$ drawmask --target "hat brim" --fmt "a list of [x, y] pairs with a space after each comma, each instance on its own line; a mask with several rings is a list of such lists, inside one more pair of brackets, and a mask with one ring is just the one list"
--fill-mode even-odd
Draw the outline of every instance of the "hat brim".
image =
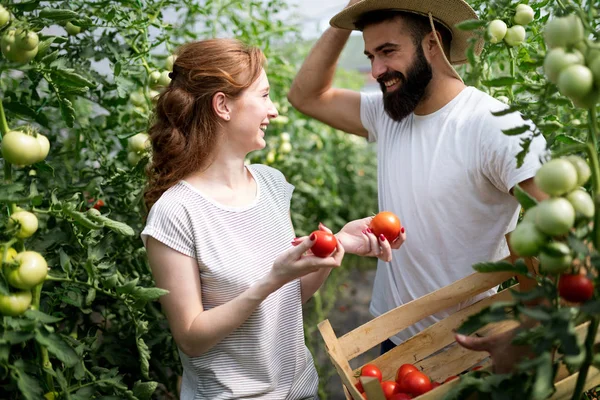
[[[393, 10], [409, 12], [427, 16], [431, 13], [434, 20], [441, 23], [449, 29], [452, 35], [451, 47], [449, 60], [451, 64], [461, 64], [467, 62], [466, 52], [469, 45], [469, 39], [475, 37], [473, 31], [464, 31], [456, 28], [456, 24], [469, 19], [478, 19], [477, 13], [463, 0], [362, 0], [336, 14], [330, 21], [330, 26], [350, 30], [357, 30], [355, 23], [365, 13], [378, 10]], [[483, 48], [483, 38], [478, 38], [474, 48], [475, 54], [479, 55]]]

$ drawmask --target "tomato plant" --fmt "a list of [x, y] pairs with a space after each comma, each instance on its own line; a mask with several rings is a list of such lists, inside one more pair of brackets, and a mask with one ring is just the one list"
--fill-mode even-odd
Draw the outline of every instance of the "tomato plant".
[[382, 211], [377, 214], [371, 221], [369, 227], [377, 237], [384, 235], [388, 241], [392, 242], [397, 239], [400, 234], [402, 228], [401, 223], [399, 219], [394, 213], [387, 211]]

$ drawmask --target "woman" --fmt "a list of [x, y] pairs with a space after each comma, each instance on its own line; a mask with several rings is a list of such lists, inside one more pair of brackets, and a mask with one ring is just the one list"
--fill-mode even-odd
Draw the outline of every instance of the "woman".
[[390, 244], [365, 231], [370, 218], [350, 222], [338, 235], [338, 245], [333, 255], [324, 259], [310, 254], [315, 237], [295, 239], [289, 215], [289, 206], [293, 188], [279, 171], [263, 165], [244, 165], [247, 153], [266, 147], [264, 136], [270, 120], [279, 115], [269, 97], [269, 84], [263, 67], [264, 57], [259, 49], [247, 47], [235, 40], [213, 39], [186, 44], [179, 49], [170, 84], [158, 99], [155, 122], [150, 131], [153, 153], [145, 199], [149, 212], [146, 227], [142, 233], [156, 285], [170, 291], [161, 301], [183, 364], [181, 399], [317, 399], [318, 378], [311, 355], [304, 343], [301, 306], [321, 285], [331, 270], [341, 264], [345, 245], [355, 253], [391, 258]]

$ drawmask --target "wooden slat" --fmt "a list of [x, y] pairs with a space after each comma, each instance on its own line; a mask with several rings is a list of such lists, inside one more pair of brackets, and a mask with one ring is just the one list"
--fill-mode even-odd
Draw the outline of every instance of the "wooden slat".
[[[562, 380], [555, 385], [556, 391], [552, 397], [550, 397], [550, 400], [569, 400], [572, 398], [578, 377], [578, 373], [576, 373]], [[591, 367], [588, 372], [584, 386], [584, 390], [588, 390], [599, 385], [600, 385], [600, 372], [598, 369]]]
[[476, 295], [494, 287], [514, 276], [512, 272], [501, 272], [497, 273], [475, 273], [431, 293], [392, 310], [370, 321], [346, 334], [340, 338], [340, 346], [345, 358], [349, 360], [353, 359], [406, 328], [426, 317], [472, 298]]
[[318, 324], [318, 328], [325, 343], [327, 353], [336, 370], [342, 381], [342, 382], [355, 400], [362, 400], [363, 398], [354, 385], [357, 381], [349, 364], [348, 360], [344, 357], [340, 347], [338, 339], [328, 319]]

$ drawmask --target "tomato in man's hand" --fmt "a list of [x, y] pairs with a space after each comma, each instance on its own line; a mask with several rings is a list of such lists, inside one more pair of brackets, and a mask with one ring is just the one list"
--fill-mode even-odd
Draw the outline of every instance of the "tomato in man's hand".
[[399, 218], [393, 213], [388, 211], [384, 211], [377, 214], [371, 221], [369, 227], [378, 238], [382, 233], [390, 243], [396, 240], [400, 234], [401, 230], [401, 224]]
[[315, 242], [311, 248], [313, 254], [318, 257], [324, 258], [330, 256], [336, 248], [337, 244], [337, 240], [334, 235], [330, 233], [325, 231], [318, 230], [313, 232], [312, 232], [311, 236], [316, 234], [316, 238]]

